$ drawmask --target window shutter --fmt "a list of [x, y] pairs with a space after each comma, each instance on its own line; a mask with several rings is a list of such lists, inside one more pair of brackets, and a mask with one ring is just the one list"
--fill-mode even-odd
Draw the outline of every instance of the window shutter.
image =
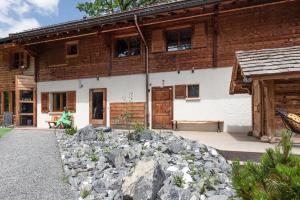
[[46, 93], [41, 93], [41, 112], [44, 113], [48, 113], [49, 111], [49, 93], [48, 93], [44, 92]]
[[152, 51], [153, 53], [164, 52], [166, 47], [165, 46], [165, 38], [164, 31], [161, 29], [157, 29], [159, 30], [153, 30], [152, 33]]
[[186, 85], [176, 85], [175, 88], [175, 99], [185, 99], [186, 97]]
[[76, 112], [76, 91], [69, 91], [71, 92], [67, 92], [67, 110], [71, 112]]
[[206, 47], [207, 45], [207, 39], [206, 24], [204, 23], [199, 23], [194, 25], [194, 32], [192, 40], [192, 44], [193, 48], [197, 48]]

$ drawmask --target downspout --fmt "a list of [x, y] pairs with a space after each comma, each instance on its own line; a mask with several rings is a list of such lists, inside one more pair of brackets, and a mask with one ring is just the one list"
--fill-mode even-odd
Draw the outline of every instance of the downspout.
[[214, 14], [212, 16], [213, 29], [212, 48], [212, 65], [214, 68], [218, 67], [218, 27], [218, 19], [219, 9], [219, 5], [215, 5], [214, 10]]
[[135, 25], [140, 36], [145, 46], [145, 58], [146, 76], [146, 106], [145, 110], [146, 120], [146, 128], [149, 128], [149, 93], [148, 95], [149, 91], [149, 48], [144, 36], [139, 26], [138, 21], [137, 15], [134, 15], [134, 17]]

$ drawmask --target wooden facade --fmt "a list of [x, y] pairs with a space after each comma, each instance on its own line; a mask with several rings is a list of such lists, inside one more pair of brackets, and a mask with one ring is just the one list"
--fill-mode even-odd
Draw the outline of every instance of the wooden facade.
[[[31, 64], [35, 63], [34, 70], [13, 70], [9, 69], [10, 52], [5, 49], [0, 49], [2, 60], [0, 66], [0, 86], [0, 91], [12, 91], [16, 90], [15, 80], [17, 75], [33, 75], [37, 82], [72, 80], [88, 78], [97, 78], [113, 76], [141, 74], [169, 72], [180, 72], [186, 70], [191, 70], [228, 67], [232, 66], [235, 61], [235, 51], [246, 51], [267, 48], [286, 47], [300, 45], [300, 1], [278, 0], [271, 1], [267, 0], [253, 1], [248, 0], [234, 1], [203, 1], [190, 0], [195, 6], [183, 8], [181, 2], [173, 3], [165, 7], [154, 6], [145, 17], [140, 13], [147, 12], [147, 8], [125, 12], [113, 17], [107, 16], [79, 21], [73, 24], [56, 25], [17, 34], [11, 34], [10, 38], [15, 49], [19, 48], [31, 57]], [[255, 122], [271, 118], [275, 116], [262, 116], [262, 102], [269, 106], [263, 109], [272, 109], [283, 100], [282, 93], [279, 89], [283, 83], [257, 80], [251, 86], [247, 85], [236, 84], [235, 88], [239, 87], [241, 93], [252, 93], [254, 102], [261, 102], [253, 106], [254, 120], [253, 126], [258, 130], [256, 136], [261, 135], [264, 125]], [[190, 49], [171, 51], [167, 51], [167, 32], [188, 29], [192, 32]], [[154, 112], [152, 120], [157, 121], [158, 127], [164, 126], [169, 127], [174, 116], [161, 117], [159, 112], [165, 109], [172, 113], [172, 99], [186, 99], [186, 84], [174, 86], [175, 95], [170, 93], [170, 106], [162, 108], [157, 107], [151, 108]], [[121, 57], [116, 56], [118, 38], [137, 37], [140, 41], [140, 54]], [[48, 91], [40, 95], [42, 114], [51, 112], [50, 101], [51, 95]], [[139, 106], [139, 122], [147, 124], [148, 109], [149, 102], [146, 101], [131, 107]], [[115, 117], [124, 109], [121, 102], [115, 102], [111, 105], [110, 115], [112, 125], [121, 125], [113, 122]], [[67, 107], [76, 112], [76, 91], [66, 91], [67, 95]], [[77, 45], [76, 54], [69, 55], [68, 45]], [[145, 45], [134, 21], [135, 15], [145, 40]], [[268, 125], [271, 131], [281, 126], [280, 122]], [[277, 98], [278, 102], [268, 105], [268, 98]], [[146, 78], [145, 85], [147, 98], [150, 91]], [[157, 99], [154, 93], [153, 102], [165, 99]], [[295, 99], [294, 95], [289, 96], [283, 95], [287, 98]], [[174, 10], [165, 11], [173, 6]], [[104, 125], [105, 120], [98, 122]], [[288, 83], [289, 87], [295, 83]], [[96, 24], [93, 20], [99, 20]], [[238, 76], [244, 77], [237, 72]]]
[[[145, 126], [146, 123], [145, 118], [145, 103], [143, 102], [139, 102], [131, 103], [133, 102], [128, 102], [126, 103], [111, 103], [110, 106], [110, 116], [111, 126], [114, 128], [129, 128], [125, 126], [128, 125], [132, 126], [136, 124], [141, 124], [139, 125]], [[123, 116], [125, 112], [130, 113], [131, 117], [127, 119], [129, 120], [127, 121], [123, 118], [125, 117], [120, 117], [122, 114]]]
[[[0, 44], [0, 124], [4, 123], [3, 122], [3, 112], [13, 112], [13, 123], [16, 125], [21, 125], [20, 121], [22, 116], [31, 116], [31, 125], [36, 126], [36, 84], [34, 75], [35, 71], [34, 64], [34, 58], [26, 51], [22, 48], [15, 45], [11, 43], [7, 44]], [[21, 53], [23, 56], [23, 67], [15, 68], [13, 61], [13, 55], [16, 53]], [[33, 92], [33, 99], [29, 102], [23, 102], [20, 98], [20, 92], [25, 90], [27, 91], [29, 90]], [[31, 113], [22, 113], [21, 109], [22, 103], [32, 103], [32, 109], [33, 109]]]
[[[189, 14], [163, 15], [155, 19], [144, 19], [140, 24], [150, 49], [149, 56], [149, 72], [151, 73], [198, 69], [202, 69], [216, 67], [230, 67], [234, 62], [234, 55], [236, 51], [289, 46], [300, 44], [300, 23], [299, 25], [300, 14], [299, 1], [282, 1], [276, 4], [265, 4], [261, 1], [262, 6], [254, 7], [247, 9], [239, 9], [229, 10], [223, 13], [220, 11], [217, 17], [212, 15], [204, 15], [200, 9], [189, 13]], [[70, 37], [56, 38], [50, 41], [46, 39], [37, 44], [33, 42], [25, 45], [33, 49], [38, 49], [39, 59], [38, 75], [37, 80], [42, 81], [69, 80], [73, 79], [86, 78], [145, 73], [145, 51], [141, 42], [141, 54], [137, 56], [122, 57], [120, 58], [115, 56], [115, 46], [116, 38], [120, 38], [138, 34], [134, 26], [128, 24], [126, 25], [114, 25], [117, 27], [105, 28], [97, 32]], [[193, 30], [192, 40], [193, 48], [189, 50], [170, 52], [166, 52], [166, 31], [171, 30], [184, 28], [189, 27]], [[65, 44], [74, 41], [78, 42], [79, 55], [75, 57], [66, 57], [65, 52]]]

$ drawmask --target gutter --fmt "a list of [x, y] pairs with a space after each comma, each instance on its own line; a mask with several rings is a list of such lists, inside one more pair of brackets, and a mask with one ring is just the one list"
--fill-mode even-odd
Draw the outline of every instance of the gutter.
[[137, 15], [134, 15], [134, 20], [136, 28], [145, 46], [145, 59], [146, 77], [146, 84], [145, 82], [146, 90], [146, 106], [145, 110], [146, 120], [146, 128], [149, 128], [149, 48], [144, 36], [142, 32], [138, 23], [138, 19]]

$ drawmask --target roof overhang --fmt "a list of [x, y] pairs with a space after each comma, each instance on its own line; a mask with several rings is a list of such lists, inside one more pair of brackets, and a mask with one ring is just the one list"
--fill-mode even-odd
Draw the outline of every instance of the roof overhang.
[[134, 16], [138, 17], [140, 27], [142, 27], [169, 22], [176, 23], [176, 22], [188, 19], [193, 21], [202, 17], [214, 16], [247, 9], [262, 7], [289, 2], [294, 0], [215, 0], [179, 0], [174, 2], [151, 6], [119, 13], [112, 14], [96, 17], [91, 17], [64, 23], [47, 26], [18, 33], [10, 34], [9, 38], [15, 42], [24, 45], [30, 45], [53, 41], [60, 39], [66, 39], [91, 34], [102, 34], [108, 32], [127, 29], [135, 29], [134, 20]]
[[169, 14], [171, 15], [178, 10], [183, 10], [191, 8], [196, 7], [210, 6], [218, 4], [221, 0], [186, 0], [182, 1], [178, 1], [170, 3], [158, 5], [137, 9], [132, 10], [124, 12], [112, 14], [96, 17], [91, 17], [59, 24], [52, 25], [35, 29], [29, 30], [23, 32], [11, 34], [8, 36], [13, 40], [20, 40], [32, 37], [42, 37], [48, 34], [56, 34], [62, 32], [68, 33], [74, 31], [80, 31], [83, 29], [87, 29], [100, 28], [106, 25], [114, 25], [117, 23], [127, 22], [126, 23], [133, 21], [135, 15], [140, 18], [144, 18], [148, 17], [151, 18], [159, 16], [161, 14]]

